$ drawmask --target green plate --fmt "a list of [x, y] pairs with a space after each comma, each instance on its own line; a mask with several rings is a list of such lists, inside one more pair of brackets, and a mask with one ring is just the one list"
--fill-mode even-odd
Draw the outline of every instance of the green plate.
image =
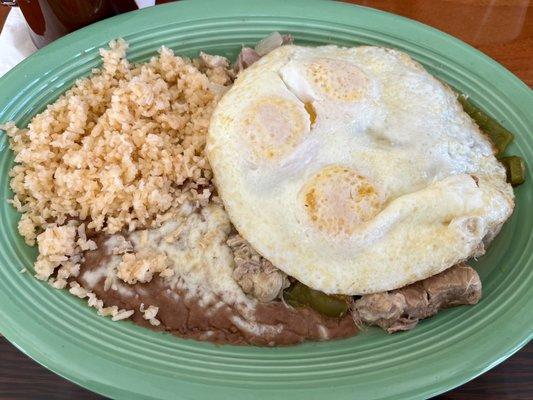
[[154, 54], [161, 45], [173, 48], [177, 54], [195, 56], [200, 49], [233, 57], [243, 44], [252, 44], [273, 30], [292, 33], [300, 44], [334, 44], [350, 46], [365, 44], [389, 46], [408, 52], [436, 75], [464, 92], [517, 135], [508, 153], [522, 155], [528, 162], [528, 182], [516, 189], [517, 203], [515, 213], [489, 250], [476, 264], [484, 285], [484, 297], [477, 306], [448, 309], [409, 332], [389, 336], [376, 329], [370, 329], [350, 339], [275, 349], [211, 345], [155, 333], [126, 322], [114, 323], [98, 316], [80, 300], [62, 291], [55, 290], [18, 270], [32, 265], [36, 251], [24, 245], [16, 230], [18, 214], [4, 201], [12, 196], [8, 187], [8, 173], [13, 161], [5, 135], [0, 134], [0, 331], [26, 354], [58, 374], [92, 390], [112, 397], [126, 399], [281, 399], [426, 398], [462, 384], [504, 360], [531, 339], [533, 328], [533, 235], [531, 227], [533, 212], [533, 153], [531, 135], [533, 131], [533, 94], [522, 82], [494, 61], [458, 40], [424, 25], [394, 15], [340, 3], [303, 0], [213, 0], [209, 1], [185, 1], [122, 15], [90, 26], [53, 43], [30, 57], [0, 80], [0, 122], [12, 120], [23, 125], [81, 76], [85, 76], [100, 63], [97, 49], [115, 37], [124, 37], [130, 44], [129, 56], [135, 60], [143, 60]]

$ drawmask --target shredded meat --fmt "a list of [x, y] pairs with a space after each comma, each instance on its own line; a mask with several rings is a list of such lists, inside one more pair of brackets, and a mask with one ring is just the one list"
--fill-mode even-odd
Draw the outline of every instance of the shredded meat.
[[355, 301], [352, 312], [355, 320], [367, 324], [379, 326], [390, 333], [412, 329], [420, 320], [436, 314], [440, 309], [467, 304], [476, 304], [481, 297], [481, 282], [476, 270], [465, 264], [459, 264], [441, 273], [403, 288], [388, 292], [365, 295]]
[[250, 66], [262, 57], [252, 48], [248, 47], [243, 47], [240, 52], [238, 56], [234, 65], [234, 70], [236, 74], [238, 74]]
[[235, 234], [228, 238], [227, 243], [233, 252], [235, 263], [235, 268], [233, 272], [233, 277], [245, 293], [253, 297], [262, 302], [268, 302], [278, 297], [285, 288], [289, 286], [287, 275], [277, 268], [253, 249], [249, 243], [238, 234]]

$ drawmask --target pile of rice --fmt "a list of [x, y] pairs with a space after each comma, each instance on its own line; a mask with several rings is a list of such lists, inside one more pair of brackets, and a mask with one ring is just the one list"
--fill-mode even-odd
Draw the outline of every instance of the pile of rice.
[[[232, 80], [227, 62], [211, 65], [202, 60], [190, 60], [175, 56], [172, 51], [164, 47], [148, 63], [133, 65], [126, 58], [127, 45], [122, 39], [110, 43], [109, 49], [102, 49], [103, 67], [94, 70], [90, 77], [78, 80], [75, 85], [44, 111], [33, 118], [27, 129], [19, 129], [11, 123], [5, 126], [16, 163], [10, 173], [14, 198], [10, 201], [22, 215], [18, 229], [29, 245], [39, 244], [39, 255], [35, 265], [36, 276], [60, 288], [67, 286], [67, 278], [78, 275], [83, 251], [95, 249], [97, 244], [87, 238], [86, 231], [112, 234], [120, 231], [159, 226], [172, 216], [172, 212], [187, 201], [203, 208], [213, 196], [212, 173], [204, 153], [204, 149], [209, 119], [219, 97]], [[130, 313], [125, 310], [105, 310], [101, 304], [99, 310], [119, 319]], [[71, 282], [71, 290], [80, 297], [91, 297], [77, 286]], [[98, 299], [90, 299], [97, 307]]]

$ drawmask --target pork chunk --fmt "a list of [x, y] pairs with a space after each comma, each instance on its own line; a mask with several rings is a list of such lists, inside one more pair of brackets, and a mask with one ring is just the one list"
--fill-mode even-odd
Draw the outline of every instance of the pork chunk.
[[420, 320], [435, 314], [441, 309], [468, 304], [476, 304], [481, 297], [481, 282], [476, 270], [465, 264], [458, 264], [434, 276], [399, 289], [388, 292], [365, 295], [355, 301], [352, 312], [355, 320], [366, 324], [379, 326], [390, 333], [412, 329]]
[[236, 61], [234, 65], [234, 70], [236, 74], [238, 74], [250, 66], [262, 57], [252, 48], [248, 47], [243, 47], [237, 57]]
[[238, 234], [234, 234], [226, 242], [233, 252], [235, 263], [235, 268], [233, 272], [233, 277], [245, 293], [253, 297], [262, 302], [268, 302], [278, 297], [285, 288], [289, 286], [287, 275], [275, 267], [252, 248], [250, 244]]

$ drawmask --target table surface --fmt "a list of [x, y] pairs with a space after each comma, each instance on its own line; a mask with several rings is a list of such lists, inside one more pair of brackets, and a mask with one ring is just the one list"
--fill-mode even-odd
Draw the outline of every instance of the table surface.
[[[351, 2], [380, 9], [411, 18], [435, 27], [461, 39], [485, 53], [502, 64], [530, 86], [533, 86], [533, 2], [528, 0], [351, 0]], [[98, 399], [102, 397], [87, 391], [51, 373], [21, 353], [3, 338], [0, 338], [0, 399]], [[531, 343], [502, 364], [470, 382], [437, 398], [439, 399], [526, 400], [533, 399], [533, 344]], [[9, 8], [0, 6], [0, 30]]]

